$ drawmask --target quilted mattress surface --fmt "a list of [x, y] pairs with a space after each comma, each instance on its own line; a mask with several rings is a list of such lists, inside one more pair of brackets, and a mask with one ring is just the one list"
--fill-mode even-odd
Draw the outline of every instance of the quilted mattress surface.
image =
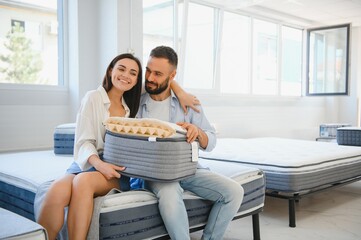
[[229, 138], [222, 138], [217, 140], [217, 147], [211, 152], [200, 152], [200, 157], [208, 159], [241, 163], [247, 166], [252, 166], [262, 169], [266, 175], [266, 185], [267, 189], [293, 192], [307, 190], [329, 184], [335, 183], [361, 175], [361, 147], [342, 146], [335, 143], [301, 140], [277, 138], [253, 138], [249, 139]]
[[0, 207], [3, 207], [28, 218], [34, 221], [34, 208], [33, 204], [37, 188], [41, 183], [55, 179], [63, 175], [74, 159], [72, 156], [60, 155], [55, 155], [51, 149], [46, 151], [36, 151], [0, 154]]

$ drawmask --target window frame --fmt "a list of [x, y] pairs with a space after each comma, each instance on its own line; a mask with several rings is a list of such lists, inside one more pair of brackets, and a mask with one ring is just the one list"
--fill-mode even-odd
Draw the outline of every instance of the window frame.
[[[290, 24], [286, 24], [277, 20], [270, 18], [258, 16], [254, 16], [251, 14], [246, 14], [241, 11], [230, 9], [196, 0], [187, 0], [183, 1], [173, 0], [174, 4], [178, 6], [180, 2], [184, 4], [183, 7], [184, 9], [181, 30], [181, 36], [177, 36], [182, 38], [180, 48], [176, 48], [178, 51], [179, 60], [177, 80], [187, 91], [190, 91], [196, 94], [213, 96], [220, 95], [218, 96], [253, 97], [268, 97], [297, 98], [305, 96], [304, 91], [304, 70], [302, 67], [305, 61], [304, 59], [305, 55], [303, 50], [305, 45], [304, 32], [304, 28], [300, 26]], [[213, 79], [208, 80], [213, 82], [211, 89], [191, 88], [184, 85], [184, 73], [185, 63], [184, 54], [187, 50], [186, 44], [188, 21], [188, 11], [189, 3], [211, 7], [216, 14], [213, 27], [215, 35], [214, 40], [214, 57], [213, 62], [214, 66], [213, 71]], [[227, 93], [221, 92], [220, 66], [221, 52], [220, 45], [221, 47], [224, 13], [227, 12], [250, 18], [249, 35], [250, 49], [247, 54], [250, 61], [248, 86], [249, 85], [248, 93]], [[254, 43], [253, 38], [254, 24], [254, 20], [265, 21], [276, 25], [277, 36], [276, 37], [277, 51], [276, 82], [275, 92], [267, 94], [256, 94], [253, 92], [254, 84], [253, 78], [254, 66], [253, 59], [254, 61], [254, 49], [253, 51]], [[287, 27], [297, 29], [302, 32], [301, 44], [302, 46], [300, 60], [302, 64], [300, 67], [301, 69], [300, 76], [301, 82], [300, 84], [299, 95], [287, 94], [281, 91], [283, 82], [281, 78], [282, 70], [281, 52], [282, 50], [282, 27]], [[178, 24], [175, 27], [175, 32], [179, 33]], [[175, 12], [174, 17], [177, 17], [178, 12]], [[175, 45], [179, 44], [175, 41]], [[174, 20], [179, 22], [179, 19]]]
[[[338, 96], [349, 95], [349, 72], [350, 50], [350, 43], [351, 39], [350, 38], [351, 24], [342, 24], [340, 25], [330, 26], [307, 29], [307, 45], [306, 68], [306, 96]], [[335, 92], [337, 91], [331, 92], [310, 92], [310, 55], [311, 47], [310, 45], [311, 33], [315, 31], [328, 30], [335, 29], [333, 30], [340, 29], [342, 28], [346, 28], [346, 32], [345, 36], [346, 40], [346, 46], [345, 73], [344, 77], [345, 90], [343, 91]]]

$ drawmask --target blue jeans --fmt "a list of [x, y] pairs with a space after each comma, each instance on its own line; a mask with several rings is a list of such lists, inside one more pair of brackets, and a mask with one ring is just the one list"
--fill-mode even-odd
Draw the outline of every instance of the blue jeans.
[[203, 198], [214, 202], [213, 206], [209, 215], [207, 223], [203, 232], [202, 240], [221, 240], [229, 224], [239, 209], [243, 199], [244, 191], [242, 187], [236, 182], [231, 179], [221, 175], [217, 174], [206, 169], [198, 169], [195, 175], [179, 182], [163, 183], [165, 182], [155, 182], [145, 181], [145, 187], [155, 193], [159, 201], [159, 210], [169, 235], [172, 240], [185, 240], [190, 239], [188, 219], [186, 209], [183, 200], [183, 189], [190, 191]]

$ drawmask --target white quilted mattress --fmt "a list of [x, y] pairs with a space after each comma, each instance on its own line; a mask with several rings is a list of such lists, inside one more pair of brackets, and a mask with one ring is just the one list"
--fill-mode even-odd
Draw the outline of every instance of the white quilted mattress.
[[261, 169], [265, 172], [267, 189], [293, 192], [315, 188], [325, 185], [338, 182], [361, 175], [361, 147], [345, 146], [337, 145], [337, 143], [322, 142], [279, 138], [253, 138], [249, 139], [229, 138], [222, 138], [217, 140], [217, 147], [211, 152], [200, 152], [200, 157], [207, 159], [212, 159], [222, 161], [238, 162], [248, 166], [256, 167]]

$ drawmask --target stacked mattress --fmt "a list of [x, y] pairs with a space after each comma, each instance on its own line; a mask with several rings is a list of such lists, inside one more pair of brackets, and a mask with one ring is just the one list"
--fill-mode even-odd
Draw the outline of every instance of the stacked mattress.
[[54, 153], [57, 154], [68, 154], [72, 155], [73, 154], [75, 135], [75, 130], [76, 124], [74, 123], [65, 123], [67, 124], [63, 124], [59, 125], [55, 128], [53, 136], [54, 140]]
[[[73, 160], [71, 156], [65, 155], [55, 155], [53, 151], [43, 151], [12, 153], [8, 153], [0, 154], [0, 183], [1, 187], [0, 199], [1, 207], [17, 213], [30, 219], [34, 220], [34, 199], [39, 186], [62, 175]], [[97, 229], [91, 229], [90, 233], [96, 232], [100, 239], [152, 239], [167, 235], [157, 207], [157, 201], [154, 195], [147, 191], [139, 190], [110, 194], [103, 198], [100, 204], [98, 219], [96, 223], [92, 222], [92, 226], [98, 226]], [[265, 181], [263, 173], [260, 169], [245, 167], [239, 164], [231, 163], [221, 163], [221, 162], [199, 159], [201, 164], [208, 167], [212, 170], [233, 178], [244, 188], [245, 194], [243, 202], [239, 209], [238, 216], [243, 216], [259, 212], [262, 208], [264, 203], [265, 189]], [[188, 192], [184, 193], [184, 199], [187, 209], [191, 228], [197, 227], [205, 225], [212, 203], [204, 200]]]
[[256, 167], [263, 170], [266, 176], [266, 186], [267, 190], [272, 190], [295, 193], [320, 188], [360, 176], [361, 174], [361, 147], [343, 146], [333, 143], [290, 139], [274, 138], [253, 138], [249, 139], [227, 138], [217, 139], [217, 147], [211, 152], [201, 152], [199, 157], [226, 162], [241, 163], [246, 166]]

